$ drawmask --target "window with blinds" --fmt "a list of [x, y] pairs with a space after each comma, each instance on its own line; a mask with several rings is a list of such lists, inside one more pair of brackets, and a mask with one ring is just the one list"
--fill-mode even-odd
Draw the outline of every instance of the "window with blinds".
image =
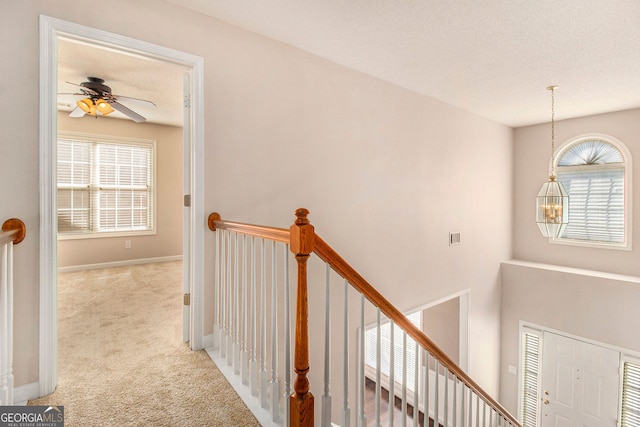
[[623, 366], [622, 406], [621, 411], [621, 427], [640, 426], [640, 364], [635, 361], [625, 360]]
[[630, 170], [620, 149], [606, 140], [597, 138], [581, 138], [569, 144], [557, 158], [557, 179], [565, 188], [569, 195], [569, 222], [561, 237], [557, 241], [571, 241], [575, 243], [620, 246], [628, 246], [626, 217], [628, 213], [624, 209], [630, 209], [630, 205], [626, 200], [625, 186], [629, 179], [628, 175]]
[[541, 338], [540, 332], [526, 328], [522, 336], [522, 379], [521, 402], [521, 420], [523, 427], [537, 427], [539, 416], [540, 388]]
[[[407, 390], [414, 391], [414, 386], [416, 373], [415, 368], [417, 355], [415, 351], [415, 340], [408, 336], [406, 342], [406, 349], [403, 345], [403, 336], [404, 332], [398, 326], [394, 324], [394, 331], [393, 347], [391, 344], [391, 322], [380, 325], [381, 355], [380, 353], [381, 364], [380, 368], [382, 374], [388, 377], [390, 373], [390, 358], [391, 351], [393, 351], [394, 361], [394, 381], [402, 385], [403, 356], [406, 351], [406, 363], [407, 369], [406, 382]], [[377, 350], [377, 341], [378, 327], [373, 327], [365, 331], [365, 363], [375, 369], [377, 366], [376, 358]], [[411, 322], [419, 328], [421, 328], [422, 316], [422, 312], [418, 311], [406, 316]]]
[[98, 233], [148, 233], [154, 231], [154, 171], [155, 145], [154, 141], [126, 140], [83, 136], [71, 138], [60, 137], [58, 141], [57, 160], [58, 173], [57, 194], [58, 231], [60, 235], [89, 237]]

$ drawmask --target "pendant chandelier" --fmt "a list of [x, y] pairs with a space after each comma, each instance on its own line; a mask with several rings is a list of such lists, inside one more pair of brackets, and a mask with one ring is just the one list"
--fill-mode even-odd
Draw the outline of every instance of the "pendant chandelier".
[[560, 182], [556, 181], [555, 168], [555, 122], [554, 124], [555, 106], [554, 92], [559, 86], [550, 86], [546, 89], [551, 91], [551, 173], [549, 177], [549, 181], [543, 184], [536, 198], [536, 218], [537, 224], [543, 235], [548, 238], [556, 238], [561, 236], [568, 223], [569, 217], [569, 198], [568, 194]]

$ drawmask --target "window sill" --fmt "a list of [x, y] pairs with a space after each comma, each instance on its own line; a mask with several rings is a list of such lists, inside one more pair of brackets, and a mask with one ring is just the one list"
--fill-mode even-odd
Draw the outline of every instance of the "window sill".
[[153, 235], [157, 234], [155, 230], [150, 230], [146, 231], [131, 231], [109, 232], [78, 233], [64, 233], [66, 234], [58, 233], [57, 237], [59, 241], [70, 240], [95, 239], [122, 237], [147, 236]]
[[558, 238], [549, 238], [549, 243], [553, 244], [562, 245], [583, 247], [588, 248], [605, 249], [620, 250], [631, 251], [632, 249], [631, 242], [625, 243], [611, 243], [603, 242], [587, 241], [570, 239]]

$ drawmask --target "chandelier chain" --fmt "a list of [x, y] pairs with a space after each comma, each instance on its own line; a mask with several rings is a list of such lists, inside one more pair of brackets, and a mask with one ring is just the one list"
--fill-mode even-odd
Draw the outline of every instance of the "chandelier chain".
[[554, 93], [558, 86], [551, 86], [547, 89], [549, 89], [551, 93], [551, 164], [552, 162], [551, 171], [551, 175], [555, 177], [555, 100]]

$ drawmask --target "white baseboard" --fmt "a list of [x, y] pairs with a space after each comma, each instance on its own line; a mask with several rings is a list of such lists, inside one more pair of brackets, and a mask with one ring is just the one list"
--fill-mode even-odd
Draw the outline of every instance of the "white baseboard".
[[175, 261], [181, 261], [184, 257], [181, 255], [176, 255], [174, 256], [158, 257], [118, 261], [102, 263], [81, 265], [62, 267], [58, 267], [58, 272], [70, 272], [88, 270], [119, 267], [142, 264]]
[[226, 358], [222, 358], [218, 356], [218, 352], [211, 347], [205, 347], [205, 350], [221, 372], [259, 422], [262, 427], [280, 427], [280, 424], [272, 421], [269, 410], [262, 408], [258, 397], [252, 396], [249, 387], [242, 384], [240, 377], [234, 374], [233, 367], [227, 365]]
[[40, 390], [38, 381], [20, 386], [14, 388], [14, 405], [26, 405], [28, 400], [35, 399], [39, 397], [39, 392]]
[[213, 347], [213, 342], [214, 344], [213, 338], [213, 334], [210, 334], [203, 337], [203, 345], [204, 349], [209, 349], [207, 348]]

